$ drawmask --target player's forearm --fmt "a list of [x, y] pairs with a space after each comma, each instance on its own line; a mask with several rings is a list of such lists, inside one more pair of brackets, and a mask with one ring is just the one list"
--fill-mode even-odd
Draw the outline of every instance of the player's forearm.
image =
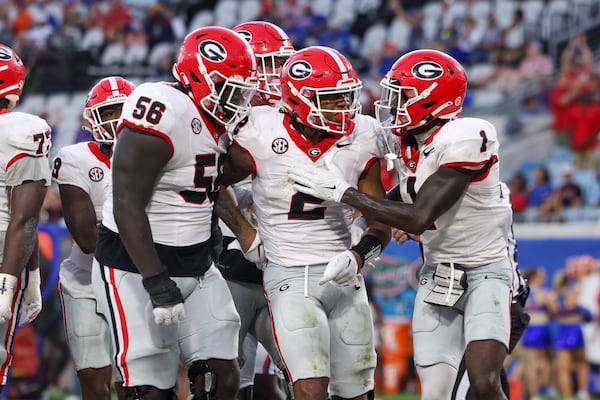
[[429, 222], [427, 217], [421, 214], [419, 209], [410, 204], [384, 199], [377, 199], [360, 192], [350, 187], [344, 194], [341, 201], [352, 206], [359, 210], [366, 216], [377, 221], [408, 232], [416, 234], [420, 234], [428, 228], [433, 221]]
[[12, 217], [7, 229], [4, 247], [4, 253], [2, 265], [0, 271], [11, 275], [18, 276], [29, 263], [37, 242], [37, 235], [38, 217]]
[[231, 192], [227, 188], [222, 188], [219, 192], [218, 196], [214, 204], [216, 215], [229, 227], [240, 242], [243, 249], [247, 249], [250, 245], [255, 235], [255, 230], [241, 213], [234, 200]]

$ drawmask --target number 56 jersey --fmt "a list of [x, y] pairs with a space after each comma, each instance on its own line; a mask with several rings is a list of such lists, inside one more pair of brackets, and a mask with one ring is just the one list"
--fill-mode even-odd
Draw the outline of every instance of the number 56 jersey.
[[295, 191], [288, 174], [291, 169], [313, 164], [320, 165], [328, 161], [334, 163], [344, 174], [347, 181], [356, 188], [360, 175], [380, 159], [378, 140], [379, 131], [375, 120], [369, 116], [357, 115], [355, 132], [347, 136], [336, 135], [326, 136], [319, 144], [314, 144], [292, 127], [290, 117], [269, 106], [252, 107], [247, 123], [240, 128], [233, 138], [235, 143], [245, 149], [252, 158], [253, 166], [252, 192], [253, 196], [253, 208], [263, 242], [266, 256], [269, 261], [287, 267], [301, 266], [326, 263], [335, 255], [349, 248], [351, 243], [350, 226], [352, 219], [352, 207], [343, 204], [326, 201]]
[[[167, 83], [144, 83], [136, 88], [128, 97], [124, 105], [118, 131], [124, 126], [162, 139], [171, 147], [172, 156], [163, 169], [155, 185], [153, 196], [146, 208], [154, 242], [169, 246], [181, 247], [200, 243], [209, 239], [213, 203], [212, 196], [218, 185], [217, 181], [220, 158], [227, 148], [228, 139], [223, 128], [217, 127], [208, 119], [204, 119], [189, 96]], [[118, 232], [112, 210], [112, 201], [106, 201], [103, 210], [103, 225], [114, 232]], [[119, 148], [119, 143], [117, 138], [115, 153]], [[123, 134], [141, 134], [139, 133], [127, 132]]]

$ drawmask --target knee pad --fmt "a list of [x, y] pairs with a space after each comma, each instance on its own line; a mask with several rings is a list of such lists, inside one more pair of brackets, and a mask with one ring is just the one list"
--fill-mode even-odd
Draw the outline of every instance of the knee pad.
[[174, 390], [162, 390], [150, 385], [140, 385], [142, 386], [127, 387], [123, 387], [123, 391], [127, 400], [139, 400], [146, 399], [159, 400], [157, 399], [166, 400], [178, 400], [177, 395]]
[[[192, 394], [194, 395], [192, 400], [210, 400], [215, 394], [217, 387], [217, 374], [209, 367], [208, 362], [203, 360], [193, 362], [191, 366], [188, 369], [188, 376], [190, 383], [190, 389]], [[195, 382], [196, 378], [201, 375], [203, 379], [203, 387], [196, 387]]]

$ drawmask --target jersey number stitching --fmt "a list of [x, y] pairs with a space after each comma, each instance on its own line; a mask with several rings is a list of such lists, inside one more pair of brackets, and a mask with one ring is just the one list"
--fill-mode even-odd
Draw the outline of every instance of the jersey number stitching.
[[137, 119], [143, 119], [145, 115], [145, 120], [150, 123], [155, 125], [159, 123], [161, 119], [166, 108], [164, 104], [158, 101], [154, 101], [147, 97], [141, 96], [136, 103], [136, 107], [132, 113], [132, 116]]
[[292, 196], [290, 207], [290, 211], [288, 213], [288, 219], [293, 220], [313, 220], [324, 219], [326, 207], [316, 207], [311, 210], [305, 210], [304, 207], [306, 203], [315, 204], [319, 204], [323, 203], [323, 200], [307, 194], [301, 193], [297, 193]]
[[[198, 154], [195, 158], [196, 160], [194, 168], [194, 187], [199, 188], [204, 188], [206, 191], [189, 191], [191, 190], [180, 191], [179, 193], [187, 203], [202, 204], [208, 196], [209, 202], [213, 202], [216, 194], [216, 190], [220, 185], [220, 177], [205, 176], [205, 168], [217, 165], [216, 164], [216, 154]], [[220, 166], [222, 162], [222, 155], [219, 155], [218, 164]]]

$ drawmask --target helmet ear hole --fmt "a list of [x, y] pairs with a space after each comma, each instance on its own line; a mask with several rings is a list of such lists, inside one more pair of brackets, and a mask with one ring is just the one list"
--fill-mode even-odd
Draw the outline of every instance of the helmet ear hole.
[[428, 102], [430, 103], [426, 103], [422, 104], [422, 106], [424, 109], [428, 109], [433, 107], [437, 103], [433, 102]]

